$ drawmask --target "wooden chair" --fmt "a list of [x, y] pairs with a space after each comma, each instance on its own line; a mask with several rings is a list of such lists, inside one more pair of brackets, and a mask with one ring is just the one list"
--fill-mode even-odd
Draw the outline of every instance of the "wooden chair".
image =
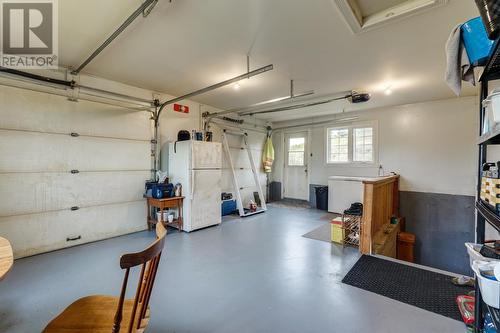
[[[157, 240], [142, 252], [125, 254], [120, 258], [120, 268], [126, 269], [119, 298], [111, 296], [98, 295], [81, 298], [68, 307], [48, 324], [43, 333], [62, 333], [77, 332], [106, 333], [130, 332], [138, 333], [143, 332], [148, 324], [150, 316], [148, 306], [165, 241], [166, 229], [159, 222], [156, 226]], [[142, 265], [139, 281], [134, 299], [125, 299], [126, 291], [130, 269]]]

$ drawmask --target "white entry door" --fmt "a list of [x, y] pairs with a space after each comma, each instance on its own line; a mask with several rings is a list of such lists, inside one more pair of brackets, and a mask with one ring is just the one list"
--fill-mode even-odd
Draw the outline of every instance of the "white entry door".
[[308, 131], [303, 132], [289, 133], [285, 134], [285, 156], [284, 179], [284, 197], [288, 198], [305, 200], [309, 200], [308, 169], [308, 156], [307, 147]]

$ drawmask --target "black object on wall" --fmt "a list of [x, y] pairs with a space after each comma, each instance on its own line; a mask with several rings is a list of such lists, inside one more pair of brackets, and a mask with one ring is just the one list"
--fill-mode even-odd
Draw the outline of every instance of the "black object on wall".
[[470, 275], [469, 258], [464, 243], [473, 242], [475, 237], [474, 232], [474, 197], [470, 196], [400, 191], [400, 214], [406, 218], [406, 227], [407, 231], [416, 235], [415, 254], [416, 263], [456, 273]]

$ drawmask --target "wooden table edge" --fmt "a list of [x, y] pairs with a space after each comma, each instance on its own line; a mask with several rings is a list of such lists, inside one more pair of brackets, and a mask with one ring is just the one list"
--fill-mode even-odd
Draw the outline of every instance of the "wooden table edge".
[[14, 261], [13, 251], [12, 247], [10, 243], [7, 239], [0, 236], [0, 241], [4, 241], [7, 243], [4, 245], [8, 246], [8, 248], [10, 251], [10, 256], [8, 257], [9, 261], [9, 265], [7, 269], [2, 274], [0, 271], [0, 281], [3, 280], [12, 269]]

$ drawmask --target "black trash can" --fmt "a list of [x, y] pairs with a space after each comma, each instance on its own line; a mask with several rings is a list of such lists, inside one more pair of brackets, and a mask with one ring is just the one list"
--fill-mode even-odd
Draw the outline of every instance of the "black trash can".
[[324, 210], [327, 211], [328, 209], [328, 186], [317, 186], [315, 187], [316, 201], [316, 208], [320, 210]]

